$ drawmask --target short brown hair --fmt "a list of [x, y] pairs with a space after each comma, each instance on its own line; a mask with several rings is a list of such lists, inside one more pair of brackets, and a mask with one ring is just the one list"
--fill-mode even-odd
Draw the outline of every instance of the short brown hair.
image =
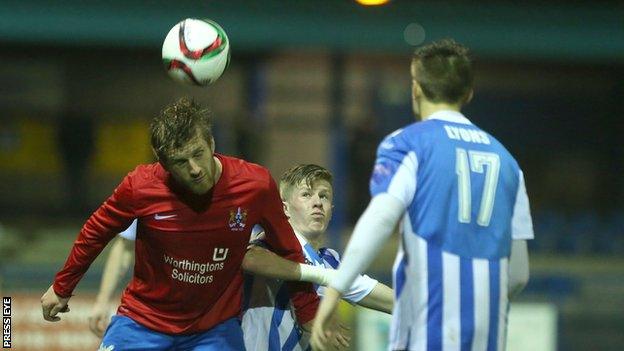
[[191, 99], [184, 97], [168, 105], [162, 109], [158, 116], [153, 119], [150, 125], [151, 141], [152, 146], [158, 158], [163, 161], [166, 161], [171, 152], [181, 147], [190, 140], [196, 136], [198, 132], [205, 138], [209, 145], [212, 137], [212, 132], [211, 115], [209, 110], [204, 108]]
[[445, 102], [450, 103], [457, 103], [464, 102], [468, 97], [473, 85], [473, 79], [472, 62], [468, 48], [465, 47], [451, 39], [444, 39], [421, 47], [415, 50], [412, 59], [412, 69], [416, 70], [416, 79], [420, 86], [426, 98], [435, 103]]
[[323, 167], [313, 164], [300, 164], [292, 167], [281, 175], [279, 185], [281, 199], [285, 200], [291, 195], [293, 188], [303, 182], [308, 186], [311, 186], [313, 182], [320, 180], [325, 180], [332, 185], [333, 177], [330, 171]]

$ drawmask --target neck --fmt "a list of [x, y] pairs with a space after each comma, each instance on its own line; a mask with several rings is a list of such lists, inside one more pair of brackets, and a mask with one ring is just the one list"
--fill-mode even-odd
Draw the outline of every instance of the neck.
[[434, 103], [424, 100], [420, 100], [420, 114], [422, 121], [426, 120], [433, 114], [440, 111], [447, 110], [460, 112], [461, 108], [461, 104], [438, 103]]
[[322, 235], [319, 235], [313, 238], [307, 240], [317, 252], [319, 249], [322, 245], [323, 244]]
[[305, 234], [301, 232], [295, 230], [296, 233], [304, 237], [307, 242], [317, 251], [322, 246], [323, 242], [323, 234], [325, 233], [313, 234]]

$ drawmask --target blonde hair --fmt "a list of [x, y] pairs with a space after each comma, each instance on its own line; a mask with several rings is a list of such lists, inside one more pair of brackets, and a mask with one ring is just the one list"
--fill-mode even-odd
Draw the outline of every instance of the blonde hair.
[[307, 186], [311, 186], [316, 180], [325, 180], [332, 186], [333, 177], [330, 171], [323, 167], [313, 164], [300, 164], [290, 168], [281, 175], [279, 185], [280, 195], [283, 201], [284, 200], [288, 199], [291, 195], [294, 188], [304, 181]]

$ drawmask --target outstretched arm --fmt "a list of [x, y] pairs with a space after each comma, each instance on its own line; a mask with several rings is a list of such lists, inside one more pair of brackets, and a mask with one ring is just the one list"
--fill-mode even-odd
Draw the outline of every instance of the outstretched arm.
[[250, 245], [243, 260], [242, 267], [246, 272], [272, 278], [293, 281], [299, 280], [301, 274], [299, 263], [285, 259], [266, 249], [256, 245]]
[[64, 310], [73, 291], [91, 264], [105, 247], [120, 231], [129, 226], [135, 217], [132, 205], [132, 173], [125, 177], [121, 184], [116, 188], [114, 192], [92, 215], [83, 226], [62, 269], [57, 273], [51, 287], [41, 298], [43, 318], [48, 321], [56, 321], [60, 319], [56, 314]]
[[133, 256], [134, 242], [121, 237], [114, 242], [104, 268], [100, 286], [96, 299], [89, 318], [89, 328], [97, 336], [102, 337], [108, 323], [109, 317], [108, 307], [113, 298], [114, 293], [117, 289], [120, 281], [125, 275], [129, 269]]
[[251, 245], [248, 250], [244, 258], [242, 266], [244, 270], [250, 273], [264, 276], [266, 277], [288, 281], [304, 281], [326, 286], [336, 272], [334, 270], [325, 268], [308, 265], [288, 260], [277, 255], [269, 250], [256, 245]]
[[359, 301], [358, 305], [372, 309], [390, 314], [392, 313], [394, 298], [394, 294], [393, 289], [382, 283], [377, 283], [371, 292]]

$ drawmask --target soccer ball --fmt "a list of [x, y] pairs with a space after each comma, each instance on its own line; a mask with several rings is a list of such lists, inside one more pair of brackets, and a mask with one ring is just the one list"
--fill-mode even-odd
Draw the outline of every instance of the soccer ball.
[[170, 77], [177, 81], [198, 86], [206, 86], [216, 81], [222, 74], [228, 66], [230, 59], [229, 40], [224, 30], [215, 22], [208, 19], [196, 19], [188, 18], [176, 24], [168, 33], [163, 43], [162, 50], [162, 59], [165, 67]]

